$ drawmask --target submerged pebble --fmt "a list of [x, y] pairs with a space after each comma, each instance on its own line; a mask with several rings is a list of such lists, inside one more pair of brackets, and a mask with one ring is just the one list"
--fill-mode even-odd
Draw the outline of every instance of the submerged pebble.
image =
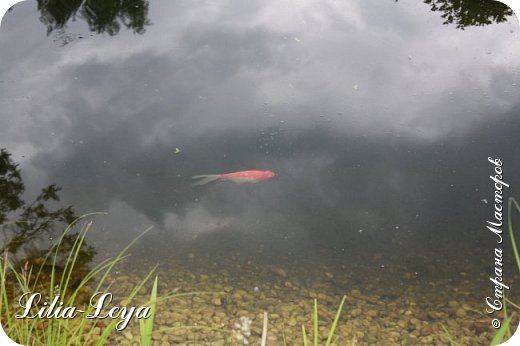
[[[350, 265], [344, 262], [336, 267], [302, 266], [298, 262], [275, 265], [256, 263], [254, 259], [240, 260], [239, 254], [227, 254], [224, 259], [192, 250], [184, 256], [185, 262], [172, 261], [170, 269], [167, 262], [161, 266], [162, 272], [158, 273], [161, 287], [166, 291], [176, 288], [184, 292], [212, 292], [220, 295], [199, 294], [180, 298], [158, 305], [154, 329], [188, 326], [205, 326], [213, 329], [192, 329], [186, 328], [172, 329], [159, 335], [157, 344], [200, 345], [227, 345], [233, 328], [239, 327], [243, 344], [246, 339], [249, 345], [259, 345], [262, 332], [263, 311], [269, 312], [268, 345], [281, 345], [282, 335], [288, 345], [302, 344], [301, 329], [303, 324], [311, 337], [314, 298], [318, 300], [320, 339], [324, 342], [343, 294], [347, 297], [335, 335], [337, 345], [394, 345], [445, 345], [451, 340], [464, 340], [467, 345], [488, 345], [494, 333], [488, 321], [470, 311], [481, 309], [481, 300], [471, 298], [470, 291], [464, 286], [447, 288], [451, 281], [442, 281], [447, 275], [441, 273], [440, 279], [430, 278], [428, 285], [421, 281], [428, 277], [426, 273], [416, 280], [403, 279], [402, 273], [414, 272], [405, 268], [399, 271], [394, 265], [392, 271], [382, 273], [369, 259], [366, 265]], [[141, 275], [130, 270], [137, 268], [130, 266], [115, 278], [128, 291]], [[138, 339], [138, 326], [134, 322], [127, 330], [114, 338], [122, 338], [131, 343]], [[149, 286], [140, 291], [143, 301], [148, 297]], [[483, 288], [487, 283], [483, 276], [482, 281]], [[242, 325], [246, 318], [250, 325]], [[231, 340], [234, 345], [240, 340]], [[443, 327], [449, 332], [449, 339]]]

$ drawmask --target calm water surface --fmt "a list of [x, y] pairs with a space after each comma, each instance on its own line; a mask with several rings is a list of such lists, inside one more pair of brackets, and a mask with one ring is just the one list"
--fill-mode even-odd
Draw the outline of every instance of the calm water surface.
[[[29, 202], [51, 183], [61, 188], [55, 207], [72, 206], [76, 214], [108, 212], [95, 217], [89, 242], [101, 257], [115, 253], [149, 226], [155, 227], [136, 245], [127, 272], [128, 278], [144, 272], [157, 262], [166, 286], [179, 286], [202, 291], [228, 286], [229, 321], [240, 315], [232, 303], [243, 298], [236, 291], [264, 293], [248, 302], [252, 316], [277, 304], [301, 301], [308, 303], [319, 291], [324, 304], [333, 311], [342, 295], [363, 295], [378, 313], [370, 319], [382, 329], [370, 330], [355, 322], [367, 316], [370, 306], [357, 306], [363, 313], [352, 313], [361, 298], [352, 300], [345, 312], [345, 343], [381, 344], [393, 325], [397, 334], [388, 344], [447, 344], [438, 326], [431, 331], [401, 326], [389, 310], [420, 311], [423, 327], [458, 317], [460, 326], [447, 324], [462, 343], [484, 344], [492, 338], [491, 332], [475, 323], [490, 325], [483, 298], [494, 293], [488, 277], [493, 274], [495, 236], [484, 227], [493, 216], [493, 166], [486, 160], [489, 156], [503, 160], [504, 179], [511, 185], [505, 196], [516, 196], [520, 185], [518, 151], [520, 144], [520, 39], [517, 18], [499, 4], [469, 6], [466, 18], [438, 10], [441, 1], [345, 1], [307, 2], [270, 1], [254, 2], [230, 1], [134, 1], [111, 7], [28, 1], [15, 6], [3, 19], [0, 34], [0, 147], [6, 149], [21, 171], [25, 189], [22, 197]], [[233, 172], [252, 169], [275, 171], [277, 177], [257, 184], [214, 183], [192, 187], [192, 175]], [[504, 276], [507, 283], [519, 283], [507, 237]], [[22, 238], [38, 248], [43, 239]], [[211, 344], [211, 336], [194, 344]], [[301, 330], [295, 328], [294, 345]], [[464, 315], [456, 307], [466, 305]], [[470, 15], [486, 12], [485, 18]]]

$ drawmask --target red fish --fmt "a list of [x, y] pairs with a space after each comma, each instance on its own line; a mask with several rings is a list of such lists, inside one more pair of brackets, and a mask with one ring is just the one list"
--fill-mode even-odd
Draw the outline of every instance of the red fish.
[[200, 180], [191, 185], [203, 185], [217, 180], [224, 181], [230, 181], [238, 184], [249, 183], [257, 183], [261, 181], [267, 180], [275, 176], [275, 172], [270, 171], [250, 170], [248, 171], [243, 171], [230, 173], [220, 174], [201, 175], [197, 175], [192, 177], [194, 179], [200, 179]]

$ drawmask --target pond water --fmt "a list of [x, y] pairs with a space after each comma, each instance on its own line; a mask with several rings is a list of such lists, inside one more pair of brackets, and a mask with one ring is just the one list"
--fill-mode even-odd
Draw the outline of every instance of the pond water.
[[[504, 207], [520, 186], [518, 151], [520, 144], [520, 38], [517, 18], [503, 4], [491, 2], [465, 3], [446, 1], [328, 1], [324, 2], [136, 1], [99, 3], [30, 1], [18, 4], [3, 18], [0, 34], [0, 145], [20, 171], [24, 189], [6, 188], [0, 210], [5, 225], [22, 208], [7, 207], [9, 198], [32, 202], [44, 187], [56, 184], [60, 201], [48, 201], [51, 209], [72, 207], [75, 215], [98, 212], [87, 240], [100, 258], [114, 255], [150, 226], [154, 227], [136, 243], [115, 280], [114, 292], [141, 278], [157, 263], [161, 290], [224, 291], [222, 298], [191, 298], [158, 308], [158, 326], [201, 325], [231, 329], [243, 315], [253, 320], [250, 342], [259, 345], [263, 311], [270, 313], [269, 345], [302, 344], [301, 323], [311, 330], [313, 297], [318, 299], [323, 317], [319, 326], [328, 328], [343, 294], [347, 296], [335, 341], [337, 345], [449, 344], [449, 340], [470, 345], [488, 345], [495, 332], [484, 299], [493, 294], [496, 235], [486, 229], [486, 220], [494, 221], [494, 167], [487, 157], [502, 160], [505, 188]], [[153, 337], [164, 344], [219, 345], [228, 342], [218, 331], [162, 332]], [[275, 177], [253, 184], [219, 180], [195, 187], [191, 176], [236, 172], [249, 170], [273, 171]], [[65, 222], [58, 223], [54, 231], [42, 226], [38, 232], [22, 234], [18, 257], [56, 237]], [[513, 286], [520, 281], [508, 237], [504, 237], [504, 281]], [[18, 233], [16, 228], [4, 226], [4, 246]], [[137, 340], [138, 330], [130, 328], [122, 335], [130, 344]], [[519, 301], [518, 291], [511, 290], [510, 300]]]

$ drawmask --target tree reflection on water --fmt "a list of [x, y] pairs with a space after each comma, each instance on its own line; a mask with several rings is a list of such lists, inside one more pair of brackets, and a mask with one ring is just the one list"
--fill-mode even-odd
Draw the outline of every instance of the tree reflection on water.
[[[67, 39], [72, 40], [65, 32], [66, 25], [71, 20], [82, 19], [86, 21], [91, 32], [99, 34], [106, 33], [113, 35], [118, 34], [122, 25], [128, 29], [132, 29], [134, 33], [143, 34], [151, 23], [148, 18], [149, 0], [37, 0], [37, 7], [40, 14], [40, 21], [46, 25], [48, 34], [56, 31], [58, 37], [65, 41], [64, 44], [68, 43]], [[445, 24], [455, 24], [457, 28], [464, 30], [467, 26], [482, 26], [494, 23], [501, 23], [507, 21], [507, 18], [513, 15], [513, 11], [506, 5], [497, 1], [489, 0], [424, 0], [424, 4], [429, 4], [431, 11], [440, 12]]]
[[37, 0], [37, 7], [40, 14], [40, 21], [46, 25], [48, 35], [56, 30], [63, 35], [63, 31], [70, 20], [83, 19], [88, 24], [90, 31], [99, 34], [106, 33], [110, 35], [115, 35], [119, 33], [122, 25], [128, 29], [132, 29], [134, 33], [141, 34], [145, 33], [145, 27], [151, 24], [148, 18], [148, 8], [149, 4], [147, 0], [41, 0]]
[[495, 23], [499, 23], [506, 22], [508, 18], [513, 15], [513, 11], [506, 5], [500, 2], [492, 0], [424, 0], [424, 3], [430, 5], [431, 11], [438, 12], [442, 12], [441, 16], [444, 20], [443, 24], [456, 24], [456, 28], [463, 30], [467, 27], [472, 26], [483, 26]]
[[507, 21], [507, 18], [513, 15], [512, 10], [506, 5], [498, 1], [486, 0], [424, 0], [424, 3], [429, 4], [432, 11], [438, 11], [444, 13], [440, 16], [444, 19], [444, 24], [456, 24], [456, 27], [463, 30], [469, 26], [482, 26], [494, 23], [501, 23]]
[[[59, 234], [58, 229], [64, 230], [68, 224], [72, 223], [77, 218], [71, 206], [52, 209], [49, 205], [60, 201], [58, 193], [61, 189], [53, 184], [43, 188], [38, 196], [30, 203], [25, 202], [22, 198], [25, 188], [18, 165], [11, 160], [11, 154], [5, 149], [0, 149], [0, 227], [2, 237], [0, 241], [2, 253], [8, 253], [19, 262], [28, 262], [32, 264], [47, 265], [42, 260], [55, 246], [52, 241]], [[84, 244], [81, 249], [77, 264], [77, 275], [87, 270], [88, 265], [92, 260], [96, 253], [92, 246]], [[58, 256], [69, 253], [79, 234], [70, 232], [63, 236], [59, 249]]]

